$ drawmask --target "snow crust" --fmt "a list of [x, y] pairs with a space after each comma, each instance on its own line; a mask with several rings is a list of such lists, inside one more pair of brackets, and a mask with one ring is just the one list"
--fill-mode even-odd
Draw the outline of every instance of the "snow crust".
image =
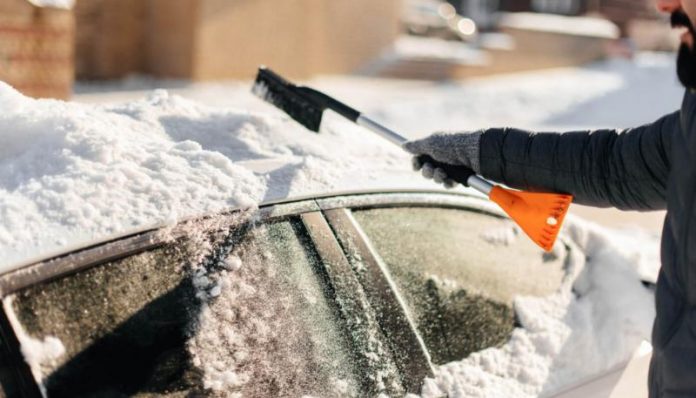
[[511, 220], [508, 224], [502, 227], [498, 227], [488, 230], [484, 231], [481, 237], [486, 242], [497, 245], [506, 246], [510, 245], [515, 242], [517, 238], [521, 235], [521, 231]]

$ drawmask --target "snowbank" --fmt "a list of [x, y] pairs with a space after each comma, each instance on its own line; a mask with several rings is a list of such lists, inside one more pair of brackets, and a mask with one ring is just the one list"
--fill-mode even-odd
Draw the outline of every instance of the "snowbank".
[[409, 170], [407, 155], [397, 148], [346, 123], [334, 128], [341, 121], [330, 122], [322, 134], [311, 133], [278, 114], [272, 116], [203, 106], [159, 90], [141, 100], [109, 106], [98, 106], [27, 98], [5, 84], [0, 85], [0, 206], [0, 271], [55, 253], [189, 217], [230, 208], [255, 207], [259, 202], [343, 189], [368, 187], [377, 180], [380, 170], [395, 169], [407, 178], [418, 178]]
[[44, 7], [64, 9], [68, 10], [73, 8], [76, 0], [30, 0], [28, 1], [38, 7]]
[[592, 17], [565, 16], [539, 13], [531, 13], [522, 12], [518, 13], [503, 13], [499, 23], [504, 28], [511, 28], [536, 31], [541, 31], [567, 35], [574, 35], [615, 39], [619, 37], [619, 30], [617, 26], [607, 19]]
[[431, 58], [471, 64], [484, 64], [487, 60], [486, 54], [470, 45], [457, 41], [445, 41], [440, 39], [423, 37], [409, 36], [400, 36], [394, 45], [394, 57], [406, 57], [418, 59], [426, 59]]

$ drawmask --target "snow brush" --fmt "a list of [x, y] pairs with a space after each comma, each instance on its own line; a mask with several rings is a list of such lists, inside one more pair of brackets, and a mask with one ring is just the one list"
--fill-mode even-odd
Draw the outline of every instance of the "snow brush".
[[[462, 168], [438, 162], [426, 155], [420, 155], [419, 160], [423, 163], [427, 162], [445, 171], [449, 178], [463, 185], [476, 189], [501, 207], [537, 245], [547, 251], [552, 249], [572, 199], [571, 195], [552, 193], [533, 193], [507, 189], [489, 182], [473, 173]], [[308, 129], [319, 133], [323, 112], [329, 109], [356, 123], [376, 133], [391, 142], [400, 146], [408, 140], [404, 137], [372, 120], [351, 107], [321, 92], [308, 87], [295, 85], [271, 70], [263, 66], [259, 68], [252, 92], [281, 110]]]

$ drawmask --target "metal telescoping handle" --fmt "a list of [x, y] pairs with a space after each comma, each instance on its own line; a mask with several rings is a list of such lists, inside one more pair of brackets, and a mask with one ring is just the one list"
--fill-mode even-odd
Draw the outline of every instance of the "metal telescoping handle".
[[378, 134], [389, 141], [399, 146], [403, 145], [404, 143], [408, 141], [406, 138], [391, 130], [381, 125], [367, 117], [363, 115], [360, 115], [357, 120], [356, 123]]
[[[407, 140], [406, 138], [395, 132], [383, 126], [369, 118], [361, 114], [356, 121], [357, 124], [366, 128], [378, 134], [387, 140], [399, 146], [403, 145]], [[484, 179], [473, 173], [467, 180], [467, 185], [488, 196], [493, 188], [493, 185]]]
[[469, 186], [486, 195], [489, 196], [494, 186], [493, 184], [475, 174], [474, 174], [468, 178], [467, 183]]

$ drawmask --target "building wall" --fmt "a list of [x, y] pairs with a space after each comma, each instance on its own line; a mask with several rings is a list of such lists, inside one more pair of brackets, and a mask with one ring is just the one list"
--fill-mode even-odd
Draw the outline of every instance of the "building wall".
[[596, 11], [619, 26], [623, 36], [628, 36], [630, 25], [633, 21], [648, 20], [654, 20], [659, 16], [654, 4], [654, 0], [595, 0], [596, 4]]
[[[655, 9], [654, 0], [563, 0], [567, 2], [571, 1], [576, 3], [576, 11], [573, 15], [580, 15], [589, 13], [594, 14], [598, 14], [603, 16], [619, 26], [622, 36], [626, 36], [630, 28], [630, 24], [634, 21], [639, 20], [649, 20], [657, 18], [658, 14]], [[548, 12], [551, 12], [558, 7], [559, 2], [556, 0], [502, 0], [501, 5], [501, 11], [518, 12], [532, 11], [535, 12], [547, 12], [543, 9], [548, 7]]]
[[36, 97], [68, 98], [72, 90], [74, 64], [73, 59], [74, 21], [71, 11], [48, 8], [40, 8], [32, 5], [25, 0], [1, 0], [0, 5], [0, 80], [5, 81], [24, 94]]
[[[194, 78], [194, 66], [197, 61], [195, 49], [197, 33], [200, 28], [198, 24], [200, 9], [200, 0], [136, 0], [146, 3], [146, 8], [143, 31], [144, 35], [141, 45], [145, 52], [143, 56], [144, 65], [138, 72], [166, 78]], [[225, 40], [224, 35], [220, 40]]]
[[354, 71], [391, 44], [398, 34], [401, 0], [233, 0], [77, 0], [78, 28], [78, 76], [88, 78], [119, 78], [131, 73], [145, 73], [157, 76], [202, 80], [252, 77], [260, 63], [276, 68], [291, 77], [306, 77], [318, 73], [342, 73]]
[[144, 56], [146, 51], [142, 44], [146, 38], [144, 34], [146, 3], [140, 0], [77, 0], [74, 10], [77, 23], [77, 28], [75, 41], [76, 61], [76, 75], [81, 78], [94, 79], [118, 77], [143, 69], [145, 65]]
[[400, 0], [381, 0], [377, 2], [369, 0], [288, 0], [280, 2], [276, 0], [202, 0], [198, 32], [196, 36], [194, 78], [202, 80], [253, 76], [259, 63], [275, 68], [292, 77], [306, 77], [318, 73], [344, 73], [354, 71], [379, 53], [393, 42], [398, 34], [400, 6]]
[[251, 77], [260, 63], [276, 68], [280, 68], [291, 76], [306, 76], [316, 69], [319, 58], [319, 38], [321, 34], [321, 25], [316, 15], [324, 0], [286, 0], [281, 2], [272, 0], [239, 0], [232, 2], [225, 0], [200, 0], [201, 11], [199, 19], [196, 23], [199, 27], [195, 43], [195, 71], [192, 77], [199, 80], [241, 77]]
[[[654, 4], [654, 0], [563, 0], [564, 3], [575, 3], [575, 9], [577, 14], [581, 14], [592, 12], [606, 13], [613, 18], [621, 19], [646, 18], [653, 18], [656, 14]], [[501, 0], [500, 7], [501, 11], [515, 12], [527, 12], [531, 11], [540, 12], [546, 12], [544, 8], [551, 12], [562, 3], [557, 0]], [[566, 7], [559, 7], [562, 9]]]

